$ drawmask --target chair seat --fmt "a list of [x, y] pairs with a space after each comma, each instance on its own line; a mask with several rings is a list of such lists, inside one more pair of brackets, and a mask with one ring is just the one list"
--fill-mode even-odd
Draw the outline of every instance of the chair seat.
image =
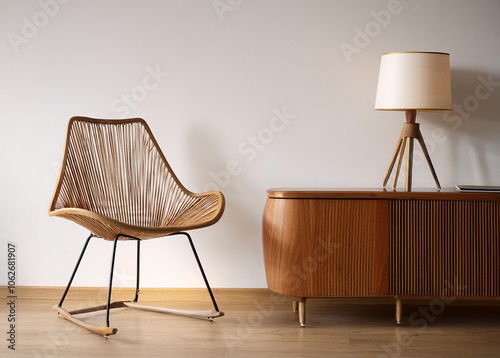
[[[205, 193], [197, 198], [210, 198], [201, 205], [197, 204], [197, 210], [190, 209], [179, 212], [178, 215], [170, 219], [168, 223], [161, 224], [161, 220], [156, 220], [161, 225], [136, 225], [118, 220], [96, 212], [78, 208], [63, 208], [49, 211], [49, 216], [56, 216], [71, 220], [88, 229], [94, 234], [106, 240], [112, 241], [119, 234], [119, 240], [127, 240], [129, 236], [135, 238], [144, 239], [148, 239], [166, 236], [173, 233], [205, 227], [211, 225], [219, 220], [224, 210], [224, 199], [219, 191]], [[127, 218], [129, 222], [134, 222], [134, 216], [132, 211]], [[138, 216], [142, 213], [137, 213]]]

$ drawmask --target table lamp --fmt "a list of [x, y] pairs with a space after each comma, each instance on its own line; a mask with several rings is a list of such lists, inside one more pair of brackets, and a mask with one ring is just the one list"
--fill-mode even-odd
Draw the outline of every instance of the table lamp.
[[431, 171], [437, 187], [441, 187], [419, 128], [419, 123], [416, 123], [416, 111], [440, 111], [452, 109], [451, 96], [450, 67], [449, 54], [436, 52], [396, 52], [383, 54], [381, 60], [375, 106], [376, 110], [406, 111], [406, 120], [384, 180], [383, 186], [386, 186], [396, 161], [398, 162], [392, 186], [395, 190], [404, 155], [406, 150], [406, 172], [405, 191], [411, 191], [412, 183], [412, 172], [414, 139], [418, 140]]

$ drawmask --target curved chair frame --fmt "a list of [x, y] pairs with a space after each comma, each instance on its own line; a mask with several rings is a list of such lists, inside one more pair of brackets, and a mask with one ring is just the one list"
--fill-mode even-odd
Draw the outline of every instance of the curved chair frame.
[[[109, 326], [109, 311], [114, 308], [129, 307], [201, 318], [211, 319], [225, 315], [218, 307], [190, 235], [186, 231], [212, 225], [220, 219], [224, 210], [225, 202], [223, 194], [217, 191], [195, 194], [186, 189], [174, 174], [146, 122], [139, 118], [120, 120], [105, 120], [82, 117], [72, 117], [69, 122], [62, 165], [48, 215], [62, 217], [73, 221], [89, 229], [91, 233], [87, 239], [67, 286], [58, 305], [53, 307], [60, 316], [93, 332], [105, 336], [116, 334], [117, 329]], [[140, 244], [142, 240], [165, 236], [181, 235], [185, 235], [188, 239], [213, 304], [214, 310], [204, 311], [179, 309], [139, 304]], [[69, 312], [62, 307], [64, 301], [90, 241], [94, 236], [113, 242], [113, 246], [107, 303], [103, 305]], [[135, 298], [131, 301], [110, 302], [117, 242], [121, 240], [137, 240], [137, 273]], [[73, 316], [74, 315], [106, 309], [106, 326], [93, 325]]]

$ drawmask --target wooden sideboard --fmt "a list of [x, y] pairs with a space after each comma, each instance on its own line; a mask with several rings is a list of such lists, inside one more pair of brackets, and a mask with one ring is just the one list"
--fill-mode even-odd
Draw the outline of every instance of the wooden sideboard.
[[429, 299], [442, 298], [445, 303], [449, 298], [495, 300], [500, 298], [500, 193], [458, 192], [452, 188], [405, 192], [375, 189], [269, 189], [263, 216], [263, 253], [268, 286], [272, 291], [293, 297], [293, 310], [298, 312], [301, 326], [305, 325], [306, 298], [316, 297], [394, 297], [396, 304], [396, 322], [401, 322], [402, 300], [420, 298]]

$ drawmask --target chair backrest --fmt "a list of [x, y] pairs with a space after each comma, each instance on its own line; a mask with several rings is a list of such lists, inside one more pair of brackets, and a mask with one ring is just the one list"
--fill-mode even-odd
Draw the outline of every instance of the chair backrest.
[[120, 120], [105, 120], [82, 117], [72, 117], [68, 125], [65, 151], [58, 182], [53, 196], [50, 211], [65, 208], [79, 208], [95, 212], [128, 224], [147, 227], [165, 225], [185, 201], [189, 201], [192, 194], [179, 181], [171, 169], [145, 121], [139, 118]]

